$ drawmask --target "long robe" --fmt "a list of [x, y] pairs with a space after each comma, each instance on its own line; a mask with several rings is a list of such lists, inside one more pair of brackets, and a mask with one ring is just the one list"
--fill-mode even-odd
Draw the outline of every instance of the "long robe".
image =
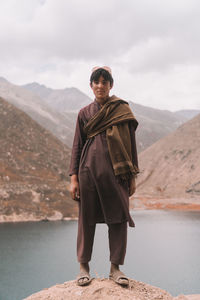
[[[129, 213], [129, 191], [128, 182], [124, 183], [120, 183], [115, 176], [109, 154], [105, 131], [90, 139], [87, 139], [84, 130], [84, 126], [92, 116], [100, 110], [101, 106], [95, 99], [91, 104], [81, 109], [78, 115], [72, 151], [69, 175], [77, 174], [78, 176], [80, 191], [79, 214], [79, 218], [81, 222], [93, 225], [97, 223], [102, 223], [113, 224], [129, 221], [129, 226], [134, 227], [135, 225]], [[132, 122], [129, 122], [129, 127], [131, 139], [132, 153], [132, 160], [134, 165], [138, 166], [137, 154], [135, 138], [135, 131]]]

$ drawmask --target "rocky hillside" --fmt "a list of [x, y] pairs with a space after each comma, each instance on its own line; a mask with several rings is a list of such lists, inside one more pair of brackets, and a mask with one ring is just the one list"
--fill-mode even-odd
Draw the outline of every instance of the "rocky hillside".
[[0, 210], [0, 221], [35, 219], [57, 218], [70, 217], [76, 215], [76, 209], [67, 189], [69, 179], [68, 174], [70, 151], [67, 147], [49, 132], [38, 124], [23, 112], [0, 97], [0, 142], [1, 146], [0, 157], [0, 199], [1, 203]]
[[194, 200], [193, 204], [199, 199], [200, 193], [200, 114], [181, 126], [177, 130], [166, 137], [160, 140], [141, 153], [139, 156], [139, 161], [141, 173], [138, 177], [137, 182], [137, 195], [149, 197], [180, 198], [189, 198]]
[[83, 287], [77, 286], [75, 281], [71, 281], [56, 285], [50, 288], [45, 289], [42, 291], [32, 295], [23, 300], [44, 300], [48, 299], [59, 300], [63, 299], [72, 300], [77, 300], [81, 299], [88, 300], [103, 300], [101, 299], [110, 300], [169, 300], [200, 300], [200, 295], [181, 295], [174, 298], [167, 292], [157, 287], [152, 286], [132, 279], [128, 288], [124, 288], [111, 281], [107, 279], [94, 279], [89, 286]]

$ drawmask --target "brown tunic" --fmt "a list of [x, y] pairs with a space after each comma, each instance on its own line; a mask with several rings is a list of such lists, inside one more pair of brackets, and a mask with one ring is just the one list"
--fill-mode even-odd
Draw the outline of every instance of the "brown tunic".
[[[84, 132], [84, 126], [92, 116], [99, 111], [101, 107], [96, 100], [80, 110], [78, 115], [71, 157], [70, 172], [69, 170], [70, 175], [74, 174], [78, 174], [80, 191], [79, 216], [84, 224], [86, 222], [89, 224], [103, 223], [112, 224], [128, 221], [130, 226], [134, 228], [134, 223], [129, 213], [129, 198], [128, 183], [119, 183], [115, 177], [108, 149], [105, 131], [90, 139], [86, 139], [86, 136]], [[130, 121], [129, 126], [131, 139], [133, 164], [138, 166], [136, 145], [135, 140], [135, 129]]]

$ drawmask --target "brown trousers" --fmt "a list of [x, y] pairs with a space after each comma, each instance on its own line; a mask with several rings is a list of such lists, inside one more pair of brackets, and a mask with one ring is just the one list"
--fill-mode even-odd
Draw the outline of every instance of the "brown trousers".
[[[123, 223], [112, 224], [108, 224], [109, 247], [110, 251], [110, 259], [111, 263], [113, 263], [117, 265], [123, 265], [126, 252], [127, 240], [127, 222], [123, 222]], [[78, 228], [77, 247], [77, 255], [79, 263], [88, 263], [91, 259], [92, 252], [96, 225], [83, 224], [79, 218]]]

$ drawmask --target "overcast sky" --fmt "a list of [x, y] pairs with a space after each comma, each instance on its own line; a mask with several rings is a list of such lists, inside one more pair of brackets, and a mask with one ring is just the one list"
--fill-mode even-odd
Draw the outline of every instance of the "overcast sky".
[[200, 0], [80, 0], [0, 0], [0, 75], [15, 84], [23, 84], [35, 81], [53, 88], [77, 87], [91, 97], [93, 96], [88, 84], [92, 66], [107, 65], [112, 68], [115, 85], [112, 92], [121, 98], [145, 105], [161, 109], [177, 110], [182, 109], [200, 109]]

